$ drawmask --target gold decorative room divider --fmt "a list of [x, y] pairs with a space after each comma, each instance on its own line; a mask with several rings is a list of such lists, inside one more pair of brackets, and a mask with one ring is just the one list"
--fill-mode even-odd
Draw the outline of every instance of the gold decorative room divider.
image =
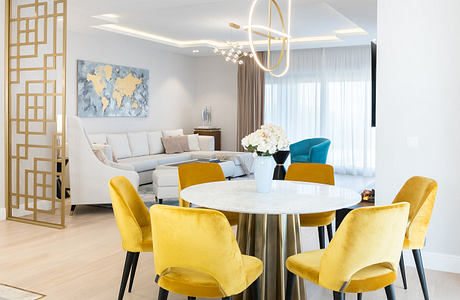
[[6, 149], [7, 179], [7, 219], [58, 228], [64, 228], [65, 222], [66, 192], [65, 182], [66, 175], [65, 166], [67, 162], [65, 145], [66, 137], [65, 123], [66, 117], [65, 85], [66, 63], [66, 0], [6, 0], [6, 24], [7, 42], [6, 53], [8, 70], [6, 78], [8, 85], [6, 110], [8, 114], [6, 125], [7, 145]]

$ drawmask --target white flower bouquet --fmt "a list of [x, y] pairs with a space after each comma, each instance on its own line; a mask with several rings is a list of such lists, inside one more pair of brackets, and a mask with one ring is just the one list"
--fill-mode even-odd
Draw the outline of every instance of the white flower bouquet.
[[242, 139], [241, 143], [243, 147], [247, 150], [255, 153], [259, 156], [269, 156], [274, 154], [280, 150], [289, 147], [289, 141], [284, 130], [281, 127], [273, 125], [262, 125], [261, 128], [250, 134]]

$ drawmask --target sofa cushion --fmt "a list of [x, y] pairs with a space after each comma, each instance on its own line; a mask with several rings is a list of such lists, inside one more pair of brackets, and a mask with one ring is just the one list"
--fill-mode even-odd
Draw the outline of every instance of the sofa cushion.
[[108, 134], [107, 136], [107, 140], [108, 144], [112, 147], [113, 154], [114, 153], [117, 160], [125, 158], [130, 157], [132, 156], [128, 140], [128, 138], [127, 134]]
[[89, 140], [92, 144], [107, 144], [107, 139], [106, 134], [102, 134], [104, 133], [100, 134], [88, 134], [87, 136]]
[[[113, 161], [113, 151], [111, 146], [107, 144], [99, 144], [96, 143], [92, 144], [93, 151], [101, 151], [108, 161]], [[101, 159], [100, 154], [98, 158]], [[97, 154], [96, 156], [98, 156]]]
[[185, 161], [193, 159], [192, 158], [192, 154], [191, 156], [190, 152], [185, 152], [183, 153], [169, 154], [165, 154], [161, 157], [159, 157], [158, 164], [158, 165], [162, 165], [176, 163]]
[[176, 129], [172, 130], [165, 130], [161, 131], [163, 132], [163, 136], [178, 136], [183, 135], [183, 129]]
[[162, 142], [165, 149], [166, 154], [180, 153], [183, 152], [180, 141], [174, 136], [164, 136], [166, 137], [162, 137]]
[[156, 154], [164, 153], [165, 151], [164, 147], [161, 140], [162, 136], [162, 135], [161, 131], [154, 131], [152, 132], [148, 132], [147, 134], [149, 146], [149, 152], [151, 155]]
[[132, 154], [133, 157], [140, 156], [144, 156], [149, 155], [149, 146], [146, 132], [135, 132], [133, 133], [128, 133], [128, 138], [130, 147]]
[[156, 168], [158, 164], [158, 159], [157, 155], [149, 155], [147, 156], [142, 156], [126, 158], [124, 159], [120, 159], [119, 162], [120, 163], [127, 165], [128, 164], [132, 166], [136, 172], [142, 172], [152, 170]]
[[177, 139], [182, 148], [182, 152], [189, 152], [190, 150], [188, 142], [188, 137], [185, 135], [181, 135], [183, 136], [179, 136], [171, 137]]
[[198, 134], [195, 134], [191, 135], [187, 135], [188, 139], [188, 144], [190, 151], [200, 151], [199, 141]]

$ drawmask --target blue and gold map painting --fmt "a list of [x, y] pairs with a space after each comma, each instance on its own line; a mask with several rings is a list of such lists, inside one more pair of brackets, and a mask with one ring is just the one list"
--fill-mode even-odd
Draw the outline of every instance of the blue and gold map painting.
[[149, 91], [148, 87], [149, 75], [149, 71], [144, 69], [79, 60], [77, 61], [78, 83], [78, 116], [83, 117], [148, 117], [149, 113]]

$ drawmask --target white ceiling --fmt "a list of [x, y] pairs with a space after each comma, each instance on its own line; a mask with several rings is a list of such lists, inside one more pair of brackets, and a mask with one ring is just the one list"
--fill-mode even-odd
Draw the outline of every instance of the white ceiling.
[[[92, 27], [110, 23], [93, 17], [97, 15], [108, 14], [115, 14], [119, 16], [117, 25], [143, 32], [182, 41], [193, 40], [211, 40], [219, 42], [228, 40], [237, 41], [247, 40], [247, 33], [241, 30], [231, 29], [227, 24], [232, 22], [242, 25], [247, 25], [249, 8], [253, 0], [70, 0], [68, 10], [68, 26], [71, 31], [100, 34], [106, 31]], [[305, 48], [367, 44], [376, 37], [376, 0], [292, 0], [291, 34], [292, 38], [326, 36], [338, 36], [338, 41], [309, 42], [296, 44], [293, 48]], [[195, 55], [206, 55], [210, 53], [210, 48], [202, 45], [185, 48], [170, 46], [166, 46], [171, 51], [191, 55], [193, 49], [199, 49], [200, 53]], [[266, 24], [267, 8], [267, 0], [260, 0], [254, 19], [255, 24]], [[334, 31], [342, 29], [359, 28], [364, 29], [368, 34], [352, 35], [338, 35]], [[278, 0], [285, 18], [287, 17], [286, 8], [287, 0]]]

